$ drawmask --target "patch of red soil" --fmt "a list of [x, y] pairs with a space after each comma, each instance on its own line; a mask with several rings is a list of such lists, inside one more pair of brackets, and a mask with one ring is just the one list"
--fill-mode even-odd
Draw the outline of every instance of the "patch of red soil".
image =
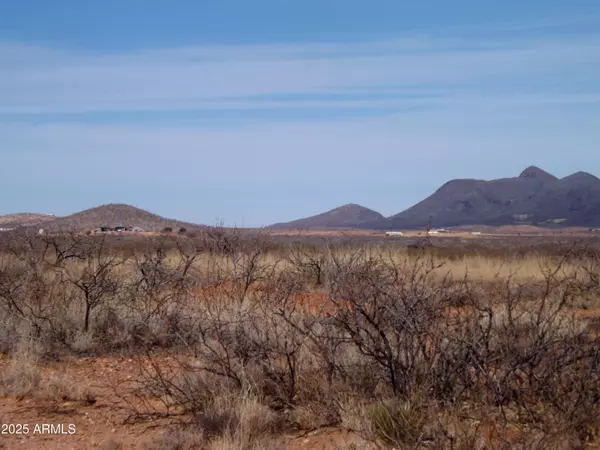
[[329, 299], [327, 294], [323, 292], [301, 292], [293, 295], [293, 302], [297, 308], [304, 312], [314, 315], [322, 315], [333, 314], [337, 308], [335, 304]]
[[600, 319], [600, 309], [594, 309], [574, 308], [570, 308], [567, 314], [572, 314], [575, 318], [586, 319]]
[[[139, 374], [140, 366], [146, 363], [134, 358], [116, 357], [81, 358], [63, 362], [40, 365], [39, 370], [44, 380], [56, 374], [73, 387], [86, 386], [94, 398], [90, 400], [50, 399], [41, 392], [21, 399], [13, 397], [0, 397], [0, 424], [28, 425], [28, 433], [0, 435], [0, 448], [16, 448], [48, 450], [61, 449], [144, 449], [149, 444], [164, 440], [165, 433], [178, 425], [172, 420], [162, 418], [128, 421], [129, 411], [120, 407], [125, 405], [117, 393], [133, 389], [132, 380]], [[337, 429], [322, 429], [307, 435], [293, 435], [281, 436], [281, 449], [315, 449], [332, 450], [354, 443], [359, 448], [370, 448], [355, 433]], [[163, 370], [167, 370], [174, 361], [166, 356], [155, 356], [155, 363]], [[4, 357], [0, 362], [0, 372], [8, 370], [13, 361]], [[53, 425], [54, 429], [41, 433], [43, 424]], [[126, 397], [135, 404], [135, 397]], [[37, 424], [39, 432], [35, 432]]]
[[[167, 427], [168, 422], [164, 420], [143, 423], [123, 424], [128, 415], [126, 411], [116, 407], [120, 400], [113, 390], [113, 386], [122, 386], [130, 381], [137, 373], [138, 368], [133, 359], [120, 357], [83, 358], [67, 362], [39, 365], [40, 375], [46, 380], [54, 375], [59, 377], [61, 382], [66, 383], [74, 393], [77, 388], [86, 387], [90, 394], [88, 399], [71, 397], [55, 398], [42, 390], [24, 398], [6, 397], [0, 398], [0, 421], [4, 424], [27, 424], [28, 432], [19, 434], [10, 433], [0, 436], [0, 448], [63, 449], [107, 448], [119, 442], [123, 448], [140, 449], [155, 436]], [[8, 369], [9, 361], [5, 359], [0, 367], [0, 372]], [[44, 424], [53, 425], [54, 429], [42, 428]]]
[[468, 315], [473, 313], [473, 308], [469, 307], [457, 307], [451, 306], [453, 307], [447, 307], [444, 312], [444, 314], [448, 317], [463, 317], [468, 316]]
[[[274, 307], [282, 307], [287, 309], [305, 312], [315, 315], [324, 315], [333, 313], [336, 309], [335, 305], [329, 298], [327, 293], [320, 291], [312, 291], [292, 292], [282, 298], [267, 286], [259, 283], [253, 283], [247, 288], [246, 292], [251, 300], [255, 301], [264, 302]], [[241, 283], [235, 284], [228, 280], [216, 284], [196, 287], [192, 292], [200, 299], [206, 301], [210, 301], [218, 299], [238, 299], [244, 292], [244, 287]]]
[[494, 443], [498, 444], [503, 441], [507, 443], [513, 448], [512, 445], [516, 444], [522, 437], [523, 435], [522, 431], [512, 426], [508, 426], [503, 430], [501, 430], [499, 425], [495, 423], [487, 423], [482, 426], [481, 432], [483, 436], [488, 443]]
[[569, 308], [566, 315], [570, 315], [576, 319], [578, 319], [587, 323], [587, 327], [586, 327], [588, 338], [594, 340], [600, 338], [600, 309], [593, 309], [573, 308]]

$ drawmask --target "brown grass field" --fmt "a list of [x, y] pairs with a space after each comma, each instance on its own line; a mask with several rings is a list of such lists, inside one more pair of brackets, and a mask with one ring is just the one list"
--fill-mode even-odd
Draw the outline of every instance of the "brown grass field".
[[113, 236], [33, 236], [12, 234], [0, 237], [0, 448], [71, 449], [419, 449], [600, 449], [600, 244], [586, 229], [553, 231], [519, 228], [481, 229], [482, 235], [472, 235], [469, 230], [427, 237], [408, 231], [403, 238], [390, 238], [377, 231], [303, 231], [268, 233], [212, 228], [191, 235]]

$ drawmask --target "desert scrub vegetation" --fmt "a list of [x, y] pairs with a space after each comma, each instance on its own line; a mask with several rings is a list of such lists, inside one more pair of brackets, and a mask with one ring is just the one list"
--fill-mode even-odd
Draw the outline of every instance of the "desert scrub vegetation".
[[[582, 448], [600, 444], [600, 380], [598, 327], [600, 316], [600, 254], [594, 246], [579, 243], [529, 250], [438, 249], [430, 244], [407, 247], [384, 243], [319, 242], [313, 243], [273, 242], [268, 235], [215, 228], [196, 233], [193, 237], [180, 235], [121, 242], [93, 236], [16, 236], [0, 244], [0, 351], [17, 364], [4, 373], [5, 395], [29, 395], [40, 383], [34, 367], [50, 360], [87, 355], [129, 354], [137, 362], [138, 372], [130, 381], [114, 387], [120, 405], [131, 422], [165, 416], [179, 422], [165, 439], [177, 448], [281, 448], [282, 437], [327, 427], [352, 430], [376, 448]], [[35, 345], [35, 359], [22, 357], [23, 349]]]

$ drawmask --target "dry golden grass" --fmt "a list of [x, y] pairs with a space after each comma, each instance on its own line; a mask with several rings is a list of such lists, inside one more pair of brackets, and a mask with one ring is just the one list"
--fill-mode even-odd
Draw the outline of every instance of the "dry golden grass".
[[11, 360], [7, 369], [3, 370], [0, 374], [0, 396], [4, 397], [11, 396], [20, 398], [37, 393], [40, 387], [42, 381], [42, 377], [38, 363], [39, 359], [29, 343], [24, 342]]

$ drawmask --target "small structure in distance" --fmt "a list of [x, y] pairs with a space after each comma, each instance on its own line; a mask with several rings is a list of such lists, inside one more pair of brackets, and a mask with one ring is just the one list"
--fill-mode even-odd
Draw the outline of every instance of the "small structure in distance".
[[405, 235], [402, 232], [398, 231], [386, 231], [386, 235], [388, 236], [397, 237], [402, 237]]
[[105, 233], [111, 234], [118, 233], [141, 233], [146, 231], [138, 226], [117, 226], [115, 227], [103, 226], [90, 231], [94, 234]]

